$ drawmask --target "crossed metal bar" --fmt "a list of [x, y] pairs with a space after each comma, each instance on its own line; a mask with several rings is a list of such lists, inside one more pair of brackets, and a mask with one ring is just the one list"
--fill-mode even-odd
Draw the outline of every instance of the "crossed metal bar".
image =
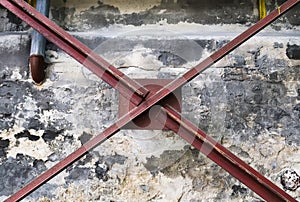
[[294, 6], [298, 4], [300, 0], [289, 0], [273, 11], [267, 16], [241, 34], [186, 73], [181, 77], [174, 80], [157, 92], [152, 95], [147, 96], [149, 91], [119, 71], [114, 67], [100, 57], [95, 54], [88, 48], [34, 9], [22, 0], [0, 0], [0, 4], [8, 9], [46, 37], [50, 41], [79, 61], [101, 78], [121, 93], [137, 106], [101, 133], [83, 145], [64, 159], [36, 178], [20, 190], [7, 199], [6, 201], [19, 201], [43, 184], [98, 145], [119, 131], [124, 126], [132, 120], [156, 104], [162, 105], [161, 109], [156, 118], [165, 120], [166, 126], [171, 130], [175, 132], [200, 151], [263, 198], [268, 201], [292, 201], [296, 202], [296, 200], [259, 173], [210, 137], [197, 127], [183, 117], [166, 103], [163, 102], [165, 97], [175, 90], [194, 78], [200, 73], [212, 65], [275, 20]]

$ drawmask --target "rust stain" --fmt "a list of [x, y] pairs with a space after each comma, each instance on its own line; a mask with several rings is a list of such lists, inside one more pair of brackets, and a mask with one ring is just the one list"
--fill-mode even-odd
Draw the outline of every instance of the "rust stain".
[[44, 82], [45, 78], [45, 73], [44, 69], [45, 65], [44, 61], [44, 57], [40, 55], [31, 55], [30, 58], [30, 65], [31, 75], [33, 80], [36, 85], [40, 85]]

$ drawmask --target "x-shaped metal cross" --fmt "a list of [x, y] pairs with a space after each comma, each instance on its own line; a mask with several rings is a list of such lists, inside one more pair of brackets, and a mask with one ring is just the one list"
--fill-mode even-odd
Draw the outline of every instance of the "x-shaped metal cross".
[[289, 0], [251, 27], [187, 72], [181, 77], [174, 80], [161, 89], [148, 95], [149, 91], [141, 85], [128, 77], [118, 70], [77, 40], [71, 36], [50, 20], [38, 12], [23, 0], [0, 0], [1, 4], [42, 34], [49, 40], [80, 62], [109, 84], [116, 89], [125, 97], [137, 106], [120, 118], [116, 122], [101, 133], [83, 145], [64, 159], [36, 178], [16, 193], [10, 197], [5, 201], [19, 201], [43, 184], [98, 145], [118, 132], [124, 126], [158, 103], [162, 106], [156, 118], [164, 120], [167, 127], [175, 132], [212, 160], [263, 198], [268, 201], [296, 201], [296, 200], [262, 175], [218, 143], [189, 121], [185, 119], [175, 110], [163, 101], [167, 96], [194, 78], [200, 73], [221, 59], [226, 55], [265, 27], [290, 9], [294, 6], [298, 4], [300, 0]]

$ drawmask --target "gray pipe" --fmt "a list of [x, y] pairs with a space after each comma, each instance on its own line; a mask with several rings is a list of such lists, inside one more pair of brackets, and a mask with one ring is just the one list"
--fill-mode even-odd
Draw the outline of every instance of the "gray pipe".
[[[45, 68], [44, 70], [45, 65], [44, 60], [46, 44], [46, 39], [38, 32], [34, 30], [32, 34], [31, 48], [30, 55], [30, 66], [31, 74], [32, 78], [36, 84], [42, 84], [42, 83], [45, 79]], [[37, 0], [36, 3], [36, 7], [37, 11], [38, 11], [47, 17], [49, 16], [49, 12], [50, 0]]]

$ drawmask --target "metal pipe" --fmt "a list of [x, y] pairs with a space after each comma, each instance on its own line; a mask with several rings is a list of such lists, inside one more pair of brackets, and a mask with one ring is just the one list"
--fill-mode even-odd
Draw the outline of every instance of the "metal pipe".
[[37, 11], [23, 0], [0, 0], [0, 4], [5, 7], [43, 35], [50, 41], [56, 45], [61, 49], [67, 53], [103, 80], [119, 91], [125, 97], [129, 100], [136, 105], [139, 105], [145, 98], [148, 95], [149, 91], [145, 88], [124, 74], [115, 67], [109, 63], [75, 38], [73, 37], [53, 22], [43, 15]]
[[161, 122], [165, 122], [165, 126], [172, 130], [179, 135], [184, 139], [209, 158], [247, 186], [249, 188], [259, 195], [267, 201], [286, 202], [284, 201], [297, 202], [297, 201], [269, 180], [240, 159], [220, 144], [210, 137], [197, 127], [189, 121], [181, 116], [181, 114], [175, 111], [171, 106], [165, 105], [158, 114], [157, 117]]
[[[44, 81], [45, 77], [45, 65], [44, 61], [46, 44], [46, 38], [38, 32], [34, 30], [32, 34], [31, 44], [30, 59], [30, 66], [31, 74], [32, 78], [36, 84], [40, 84]], [[50, 0], [37, 0], [36, 3], [36, 10], [42, 14], [47, 17], [49, 16], [49, 12]]]
[[267, 13], [265, 0], [258, 0], [259, 8], [259, 15], [260, 19], [263, 19], [266, 15]]

